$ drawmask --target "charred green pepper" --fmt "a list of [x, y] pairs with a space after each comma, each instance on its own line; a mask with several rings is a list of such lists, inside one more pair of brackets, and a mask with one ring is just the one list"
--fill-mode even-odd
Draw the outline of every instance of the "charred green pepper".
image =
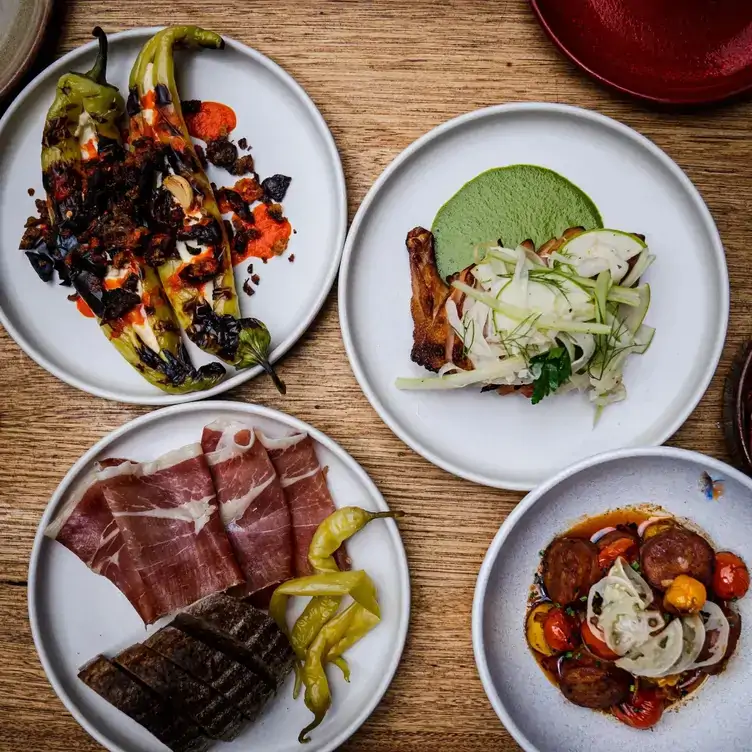
[[195, 370], [182, 343], [176, 317], [164, 297], [158, 276], [138, 254], [149, 232], [135, 222], [133, 207], [128, 204], [128, 172], [120, 129], [126, 106], [116, 87], [106, 83], [107, 37], [98, 26], [93, 32], [100, 44], [94, 67], [87, 73], [65, 73], [58, 81], [55, 98], [45, 121], [41, 158], [49, 221], [45, 245], [62, 280], [73, 286], [112, 344], [149, 382], [170, 393], [182, 393], [209, 388], [225, 375], [219, 363]]
[[170, 242], [153, 254], [151, 260], [157, 269], [167, 296], [190, 339], [202, 349], [239, 368], [261, 365], [281, 392], [286, 389], [269, 362], [270, 335], [265, 326], [254, 318], [241, 318], [227, 233], [210, 183], [198, 159], [182, 114], [174, 73], [174, 48], [178, 46], [222, 49], [224, 42], [218, 34], [193, 26], [175, 26], [160, 31], [144, 45], [131, 71], [127, 109], [130, 120], [129, 146], [134, 153], [154, 161], [155, 173], [152, 202], [152, 223], [170, 236]]

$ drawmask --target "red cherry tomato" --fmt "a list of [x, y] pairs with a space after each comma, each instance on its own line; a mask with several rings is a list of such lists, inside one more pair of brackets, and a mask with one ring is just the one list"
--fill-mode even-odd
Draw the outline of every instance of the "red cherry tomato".
[[648, 729], [655, 725], [661, 718], [664, 708], [664, 700], [656, 690], [650, 689], [638, 689], [629, 701], [613, 707], [611, 712], [623, 723], [637, 729]]
[[627, 537], [623, 537], [615, 540], [607, 545], [599, 551], [598, 558], [598, 562], [601, 569], [609, 569], [619, 557], [623, 557], [629, 562], [636, 560], [638, 549], [638, 544], [634, 539]]
[[582, 641], [589, 651], [597, 657], [607, 660], [616, 660], [619, 656], [609, 648], [607, 644], [601, 639], [588, 623], [586, 619], [583, 619], [580, 629], [581, 633]]
[[717, 596], [725, 600], [737, 599], [743, 597], [749, 588], [750, 580], [748, 569], [741, 558], [731, 552], [719, 552], [715, 557], [715, 563], [713, 581], [713, 590]]
[[560, 651], [567, 651], [572, 650], [578, 645], [576, 621], [571, 617], [561, 608], [554, 608], [548, 614], [544, 623], [544, 636], [548, 644], [553, 650]]

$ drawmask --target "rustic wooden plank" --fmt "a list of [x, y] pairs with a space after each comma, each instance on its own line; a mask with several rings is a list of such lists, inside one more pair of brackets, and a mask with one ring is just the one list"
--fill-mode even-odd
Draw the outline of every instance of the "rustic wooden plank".
[[[689, 113], [658, 112], [600, 88], [555, 53], [522, 0], [413, 0], [409, 3], [355, 0], [241, 1], [131, 0], [127, 3], [72, 0], [59, 4], [59, 39], [45, 52], [48, 60], [88, 40], [95, 23], [111, 32], [143, 24], [195, 22], [235, 37], [277, 60], [307, 89], [331, 126], [345, 165], [351, 215], [374, 180], [399, 151], [439, 122], [475, 108], [515, 100], [563, 102], [596, 109], [639, 130], [668, 152], [697, 184], [718, 224], [727, 252], [732, 288], [732, 311], [728, 339], [719, 371], [699, 407], [670, 443], [726, 458], [719, 424], [722, 383], [732, 355], [748, 334], [752, 300], [747, 243], [752, 173], [752, 106], [748, 101]], [[471, 649], [470, 612], [475, 578], [489, 541], [522, 494], [483, 488], [450, 476], [414, 454], [383, 425], [363, 396], [348, 366], [339, 331], [334, 293], [312, 328], [279, 367], [291, 390], [284, 399], [263, 379], [230, 392], [229, 398], [263, 403], [309, 421], [341, 443], [367, 470], [392, 505], [410, 513], [401, 525], [413, 575], [413, 620], [404, 658], [389, 692], [373, 716], [344, 748], [351, 751], [404, 752], [451, 748], [461, 752], [519, 749], [495, 717], [477, 677]], [[36, 658], [27, 623], [25, 578], [33, 537], [45, 504], [69, 466], [96, 440], [147, 409], [107, 402], [81, 393], [61, 383], [30, 361], [4, 332], [0, 331], [0, 538], [0, 581], [0, 602], [0, 748], [46, 752], [98, 749], [56, 699]]]

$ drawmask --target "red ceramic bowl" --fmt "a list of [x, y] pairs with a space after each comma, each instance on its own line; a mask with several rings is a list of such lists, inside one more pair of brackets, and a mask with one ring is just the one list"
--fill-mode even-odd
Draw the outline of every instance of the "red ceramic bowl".
[[702, 104], [720, 101], [752, 89], [752, 0], [531, 0], [532, 7], [545, 31], [564, 54], [596, 79], [623, 92], [651, 101], [666, 104]]

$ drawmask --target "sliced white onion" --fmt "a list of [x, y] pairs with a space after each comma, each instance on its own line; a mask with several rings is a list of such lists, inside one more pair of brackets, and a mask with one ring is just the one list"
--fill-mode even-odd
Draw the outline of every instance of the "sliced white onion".
[[704, 644], [706, 633], [701, 616], [695, 615], [686, 616], [681, 619], [683, 634], [683, 644], [682, 653], [678, 661], [672, 666], [668, 675], [678, 674], [687, 670], [696, 660], [702, 650]]
[[697, 662], [693, 662], [687, 669], [692, 670], [716, 664], [724, 658], [727, 649], [730, 630], [729, 622], [719, 606], [715, 603], [707, 600], [700, 611], [707, 616], [704, 625], [705, 634], [715, 631], [719, 633], [711, 652], [710, 657], [705, 660]]
[[659, 611], [645, 611], [636, 599], [625, 597], [608, 605], [602, 612], [598, 623], [602, 627], [605, 641], [609, 648], [618, 655], [623, 656], [647, 642], [656, 631], [664, 626], [665, 622]]
[[608, 533], [616, 530], [616, 527], [605, 527], [592, 535], [590, 539], [591, 543], [595, 543]]
[[672, 515], [664, 515], [653, 516], [646, 520], [641, 523], [638, 527], [638, 534], [640, 537], [644, 537], [644, 533], [648, 526], [649, 526], [655, 522], [668, 519], [672, 519]]
[[630, 591], [635, 598], [639, 600], [643, 608], [649, 607], [653, 600], [654, 596], [652, 590], [646, 581], [626, 561], [623, 557], [618, 557], [611, 569], [609, 575], [621, 578], [629, 583]]
[[680, 619], [675, 619], [663, 630], [640, 645], [632, 649], [630, 653], [616, 661], [617, 666], [637, 676], [643, 676], [649, 678], [657, 678], [668, 674], [673, 666], [681, 658], [683, 647], [683, 634], [682, 623]]

